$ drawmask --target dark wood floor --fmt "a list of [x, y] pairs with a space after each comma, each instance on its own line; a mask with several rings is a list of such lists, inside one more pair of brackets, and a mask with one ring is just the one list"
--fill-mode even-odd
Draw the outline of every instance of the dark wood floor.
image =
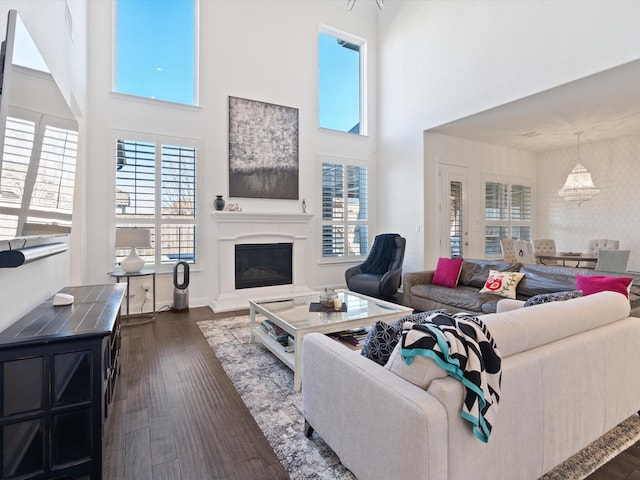
[[[196, 308], [183, 313], [160, 312], [155, 322], [123, 328], [122, 343], [122, 368], [107, 435], [104, 479], [157, 480], [254, 479], [276, 480], [289, 478], [248, 410], [242, 401], [195, 323], [200, 320], [231, 315], [231, 313], [214, 314], [207, 308]], [[640, 480], [640, 441], [591, 475], [587, 480]]]
[[182, 313], [165, 312], [157, 314], [155, 322], [122, 328], [122, 366], [108, 428], [103, 478], [141, 480], [149, 479], [188, 480], [223, 479], [285, 479], [289, 478], [267, 441], [230, 381], [195, 323], [200, 320], [213, 318], [209, 308], [198, 308]]

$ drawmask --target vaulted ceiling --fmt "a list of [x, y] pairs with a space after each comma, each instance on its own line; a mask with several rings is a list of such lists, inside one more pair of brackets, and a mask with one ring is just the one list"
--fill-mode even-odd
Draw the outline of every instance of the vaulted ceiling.
[[591, 143], [640, 133], [640, 60], [631, 62], [554, 88], [429, 130], [429, 131], [536, 153], [564, 148], [576, 145], [576, 132], [582, 131], [581, 142]]

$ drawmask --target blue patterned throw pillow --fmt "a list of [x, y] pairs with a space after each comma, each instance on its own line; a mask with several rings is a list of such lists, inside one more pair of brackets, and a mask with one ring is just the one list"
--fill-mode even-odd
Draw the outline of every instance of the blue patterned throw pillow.
[[536, 295], [530, 298], [525, 302], [523, 306], [526, 307], [537, 305], [550, 302], [559, 301], [563, 301], [575, 298], [581, 297], [583, 292], [580, 290], [574, 290], [572, 291], [564, 291], [560, 292], [548, 293]]
[[445, 309], [440, 309], [413, 314], [405, 316], [391, 324], [378, 320], [369, 332], [363, 344], [361, 355], [372, 360], [381, 365], [385, 365], [398, 342], [402, 331], [402, 325], [407, 321], [415, 323], [425, 323], [432, 314], [437, 313], [443, 313]]

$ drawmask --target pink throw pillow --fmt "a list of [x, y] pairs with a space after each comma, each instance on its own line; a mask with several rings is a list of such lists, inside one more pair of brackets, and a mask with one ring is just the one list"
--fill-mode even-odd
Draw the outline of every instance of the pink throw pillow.
[[629, 294], [629, 288], [634, 278], [626, 277], [600, 276], [585, 276], [578, 274], [576, 276], [576, 290], [582, 290], [584, 296], [604, 291], [612, 291], [620, 293], [624, 295], [628, 298]]
[[450, 288], [456, 288], [462, 267], [463, 258], [450, 258], [440, 257], [431, 281], [431, 284], [441, 285]]

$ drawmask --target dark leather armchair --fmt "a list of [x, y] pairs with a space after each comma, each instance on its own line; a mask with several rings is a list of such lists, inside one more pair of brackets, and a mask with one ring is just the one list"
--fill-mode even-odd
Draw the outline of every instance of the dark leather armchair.
[[345, 279], [349, 290], [382, 299], [387, 299], [393, 297], [399, 289], [402, 279], [402, 267], [406, 243], [406, 239], [397, 234], [382, 234], [375, 237], [372, 247], [366, 260], [361, 264], [350, 268], [345, 271]]

